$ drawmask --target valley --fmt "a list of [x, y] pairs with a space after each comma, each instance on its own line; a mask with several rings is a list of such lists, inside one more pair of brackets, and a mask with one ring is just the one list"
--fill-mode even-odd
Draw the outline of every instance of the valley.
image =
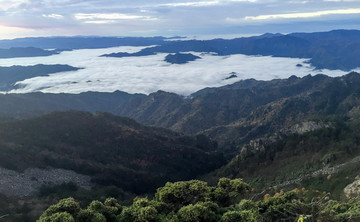
[[[330, 221], [359, 215], [357, 201], [348, 198], [360, 196], [360, 190], [355, 187], [359, 180], [360, 132], [360, 84], [359, 63], [349, 57], [357, 57], [358, 30], [336, 30], [328, 32], [314, 33], [271, 34], [233, 39], [195, 40], [175, 40], [163, 37], [126, 38], [98, 37], [59, 37], [0, 40], [0, 46], [7, 44], [9, 48], [34, 46], [40, 48], [23, 48], [20, 54], [0, 59], [0, 149], [0, 222], [2, 215], [10, 221], [55, 221], [59, 218], [73, 218], [76, 222], [98, 217], [102, 221], [230, 221], [238, 220], [253, 221], [298, 220], [302, 214]], [[338, 212], [332, 203], [342, 206], [343, 212]], [[26, 54], [28, 50], [51, 54]]]
[[[68, 170], [91, 178], [91, 190], [87, 190], [73, 183], [45, 185], [22, 200], [39, 203], [52, 203], [69, 194], [86, 204], [93, 199], [89, 196], [94, 195], [101, 199], [110, 195], [126, 202], [136, 195], [152, 194], [156, 188], [162, 186], [167, 181], [187, 180], [196, 178], [207, 181], [212, 186], [221, 177], [242, 178], [254, 188], [254, 195], [261, 195], [264, 191], [270, 193], [301, 187], [329, 192], [333, 199], [345, 199], [343, 189], [354, 181], [358, 173], [359, 162], [353, 157], [359, 155], [359, 98], [360, 74], [353, 72], [341, 77], [330, 77], [323, 75], [296, 77], [268, 81], [244, 80], [222, 87], [204, 89], [187, 98], [171, 93], [161, 91], [148, 95], [119, 92], [109, 93], [90, 92], [79, 94], [49, 94], [41, 93], [0, 95], [1, 100], [6, 102], [2, 109], [2, 118], [0, 122], [1, 150], [1, 167], [21, 173], [34, 168], [61, 170]], [[24, 206], [11, 197], [3, 197], [9, 201], [15, 201], [13, 210], [1, 204], [9, 212]], [[39, 214], [30, 210], [26, 215], [30, 218]], [[30, 103], [24, 106], [24, 102]]]

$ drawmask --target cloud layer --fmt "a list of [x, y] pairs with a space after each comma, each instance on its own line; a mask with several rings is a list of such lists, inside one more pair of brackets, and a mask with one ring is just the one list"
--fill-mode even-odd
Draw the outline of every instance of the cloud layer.
[[[113, 92], [111, 91], [119, 90], [131, 93], [150, 93], [159, 90], [163, 90], [177, 93], [183, 95], [187, 95], [206, 87], [216, 87], [232, 83], [241, 79], [254, 78], [260, 80], [268, 80], [276, 78], [286, 78], [292, 75], [303, 76], [309, 74], [317, 74], [321, 71], [315, 71], [302, 59], [278, 58], [266, 56], [247, 56], [243, 55], [221, 56], [216, 56], [209, 54], [193, 53], [203, 58], [183, 65], [169, 64], [163, 61], [166, 54], [159, 54], [151, 56], [118, 58], [104, 57], [99, 57], [99, 55], [115, 52], [135, 52], [140, 50], [140, 47], [115, 47], [117, 48], [76, 50], [72, 51], [64, 52], [60, 54], [47, 57], [43, 57], [8, 59], [0, 59], [0, 66], [47, 64], [67, 64], [76, 67], [81, 67], [85, 68], [74, 72], [68, 72], [53, 74], [48, 77], [38, 77], [19, 82], [25, 87], [12, 92], [19, 93], [24, 93], [38, 91], [56, 93], [78, 93], [88, 91]], [[332, 76], [341, 76], [346, 72], [338, 71], [323, 70], [322, 73]], [[232, 72], [236, 72], [238, 77], [227, 80], [225, 80]], [[297, 67], [296, 64], [302, 64], [304, 67]]]

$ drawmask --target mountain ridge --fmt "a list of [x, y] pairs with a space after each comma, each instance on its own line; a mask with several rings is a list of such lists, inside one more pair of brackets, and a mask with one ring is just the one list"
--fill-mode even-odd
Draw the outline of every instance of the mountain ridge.
[[132, 53], [113, 53], [102, 56], [117, 57], [144, 56], [153, 55], [157, 53], [162, 53], [199, 52], [215, 53], [220, 56], [237, 54], [271, 56], [278, 57], [303, 58], [308, 59], [310, 64], [317, 69], [327, 69], [334, 70], [338, 69], [346, 71], [350, 71], [355, 68], [360, 67], [360, 63], [356, 60], [351, 58], [359, 57], [360, 49], [360, 41], [359, 43], [360, 34], [360, 30], [336, 30], [328, 32], [304, 33], [295, 33], [284, 35], [270, 35], [238, 38], [227, 40], [223, 39], [203, 40], [191, 40], [166, 42], [161, 45], [146, 48], [138, 52]]

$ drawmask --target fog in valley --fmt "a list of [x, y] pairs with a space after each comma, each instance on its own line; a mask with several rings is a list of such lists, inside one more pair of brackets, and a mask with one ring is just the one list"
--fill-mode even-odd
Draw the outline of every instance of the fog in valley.
[[[144, 47], [115, 47], [102, 49], [87, 49], [68, 51], [53, 56], [24, 58], [0, 59], [0, 66], [11, 66], [16, 65], [27, 66], [39, 64], [66, 64], [83, 69], [76, 71], [58, 73], [47, 76], [31, 78], [17, 83], [18, 88], [10, 93], [25, 93], [37, 91], [52, 93], [79, 93], [89, 91], [110, 92], [118, 90], [130, 93], [143, 93], [147, 94], [162, 90], [187, 96], [205, 87], [217, 87], [233, 83], [242, 79], [253, 78], [259, 80], [269, 80], [279, 78], [287, 78], [293, 75], [300, 77], [310, 74], [315, 75], [321, 73], [331, 76], [340, 76], [348, 73], [340, 70], [315, 70], [306, 63], [306, 59], [283, 58], [266, 56], [247, 56], [243, 55], [217, 56], [213, 54], [190, 52], [202, 58], [185, 64], [171, 64], [164, 61], [166, 54], [161, 53], [149, 56], [114, 58], [116, 57], [99, 57], [102, 55], [117, 52], [136, 52]], [[237, 73], [235, 78], [229, 78], [233, 73]]]

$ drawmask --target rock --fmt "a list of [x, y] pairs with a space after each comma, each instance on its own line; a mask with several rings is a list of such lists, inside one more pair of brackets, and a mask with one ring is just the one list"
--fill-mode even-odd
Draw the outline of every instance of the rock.
[[283, 133], [287, 135], [290, 134], [302, 134], [320, 129], [324, 128], [328, 128], [332, 127], [331, 124], [320, 122], [310, 121], [306, 121], [298, 124], [296, 124], [286, 129], [281, 130], [281, 133]]
[[355, 181], [352, 183], [348, 185], [344, 188], [344, 193], [347, 198], [355, 198], [360, 197], [360, 180], [359, 176], [357, 176]]
[[241, 147], [240, 151], [240, 155], [242, 158], [250, 156], [257, 153], [261, 153], [265, 151], [267, 145], [271, 144], [281, 139], [282, 139], [282, 135], [298, 134], [302, 134], [320, 129], [334, 127], [329, 123], [310, 121], [305, 121], [300, 123], [299, 123], [283, 129], [278, 133], [274, 133], [272, 136], [268, 136], [252, 140], [247, 144]]
[[240, 156], [245, 157], [250, 156], [257, 153], [261, 153], [265, 151], [265, 146], [272, 142], [270, 139], [260, 138], [252, 140], [247, 144], [245, 145], [240, 149]]
[[0, 168], [0, 193], [8, 197], [15, 197], [19, 198], [28, 197], [32, 195], [40, 189], [43, 185], [48, 186], [53, 186], [71, 182], [85, 189], [90, 190], [92, 185], [90, 176], [79, 174], [73, 171], [61, 169], [55, 169], [47, 170], [35, 168], [30, 168], [21, 173], [3, 168]]

